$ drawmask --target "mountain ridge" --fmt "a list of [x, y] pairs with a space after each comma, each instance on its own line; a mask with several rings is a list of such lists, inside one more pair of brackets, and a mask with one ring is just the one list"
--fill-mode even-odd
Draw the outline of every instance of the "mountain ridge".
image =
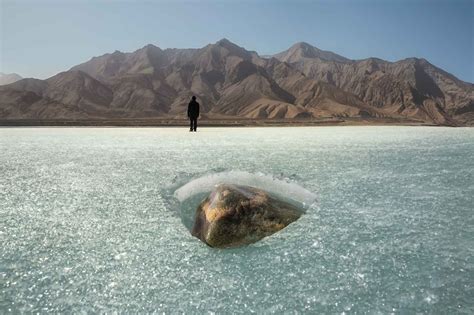
[[474, 125], [474, 85], [461, 80], [421, 58], [408, 58], [394, 62], [373, 58], [354, 60], [315, 47], [301, 41], [282, 52], [265, 58], [224, 38], [201, 48], [179, 49], [172, 48], [162, 49], [150, 43], [132, 52], [116, 51], [98, 56], [45, 80], [24, 79], [12, 84], [0, 87], [0, 119], [43, 118], [95, 118], [100, 119], [150, 117], [176, 119], [185, 118], [187, 102], [192, 95], [197, 95], [201, 103], [203, 116], [208, 118], [219, 117], [254, 119], [306, 119], [328, 117], [351, 117], [355, 118], [388, 117], [399, 119], [414, 119], [434, 124], [449, 125]]
[[0, 72], [0, 86], [10, 84], [22, 79], [23, 79], [21, 76], [16, 73], [10, 73], [8, 74]]

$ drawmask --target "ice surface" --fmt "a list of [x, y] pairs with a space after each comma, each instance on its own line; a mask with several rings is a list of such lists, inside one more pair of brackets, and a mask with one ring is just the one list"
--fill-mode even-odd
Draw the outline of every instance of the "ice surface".
[[[474, 212], [474, 128], [388, 127], [300, 127], [296, 128], [202, 128], [196, 133], [190, 133], [184, 128], [0, 128], [0, 313], [189, 313], [309, 313], [313, 314], [420, 313], [474, 313], [472, 294], [474, 279]], [[272, 189], [289, 188], [285, 192], [302, 200], [314, 193], [318, 198], [300, 219], [281, 231], [250, 246], [228, 250], [214, 250], [189, 234], [187, 221], [205, 192], [196, 194], [214, 181], [213, 174], [249, 174], [234, 179], [263, 178], [262, 186]], [[179, 198], [190, 197], [177, 204], [174, 193], [177, 189]]]

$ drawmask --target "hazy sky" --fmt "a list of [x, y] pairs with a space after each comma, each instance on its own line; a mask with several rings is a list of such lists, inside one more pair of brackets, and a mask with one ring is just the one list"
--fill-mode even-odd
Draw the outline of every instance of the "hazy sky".
[[126, 52], [133, 51], [149, 43], [165, 48], [178, 48], [201, 47], [224, 37], [249, 50], [254, 50], [261, 54], [273, 54], [284, 50], [296, 42], [305, 41], [321, 49], [332, 51], [352, 59], [360, 59], [373, 56], [392, 61], [410, 57], [422, 57], [465, 81], [474, 82], [474, 0], [377, 0], [273, 1], [267, 0], [245, 1], [230, 0], [212, 1], [175, 1], [63, 0], [59, 1], [43, 0], [0, 0], [0, 53], [0, 72], [16, 72], [25, 77], [46, 78], [96, 56], [117, 50]]

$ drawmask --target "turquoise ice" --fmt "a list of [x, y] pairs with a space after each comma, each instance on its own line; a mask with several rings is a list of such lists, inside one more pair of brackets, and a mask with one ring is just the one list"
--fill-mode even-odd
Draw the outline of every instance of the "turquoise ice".
[[[474, 128], [404, 127], [203, 128], [196, 133], [189, 133], [186, 128], [0, 128], [0, 312], [121, 312], [128, 313], [159, 311], [166, 312], [266, 313], [299, 311], [305, 313], [473, 313], [474, 273]], [[300, 201], [310, 201], [305, 215], [285, 229], [250, 246], [231, 250], [214, 250], [190, 235], [186, 225], [194, 205], [213, 182], [204, 180], [199, 186], [186, 185], [199, 178], [209, 179], [223, 172], [242, 175], [239, 180], [248, 181], [257, 176], [264, 176], [269, 189]]]

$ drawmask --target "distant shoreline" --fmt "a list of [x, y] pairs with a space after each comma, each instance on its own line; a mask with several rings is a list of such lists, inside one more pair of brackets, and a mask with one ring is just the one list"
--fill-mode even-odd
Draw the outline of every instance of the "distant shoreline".
[[[356, 125], [380, 125], [421, 126], [450, 126], [448, 125], [438, 125], [416, 120], [389, 118], [326, 118], [322, 119], [309, 119], [293, 120], [287, 119], [283, 120], [269, 119], [264, 120], [252, 119], [203, 119], [198, 122], [198, 127], [278, 127], [301, 126], [333, 126]], [[159, 119], [141, 118], [133, 119], [129, 118], [125, 119], [40, 119], [0, 120], [0, 127], [58, 127], [62, 126], [67, 127], [184, 127], [189, 126], [188, 120], [180, 119]]]

